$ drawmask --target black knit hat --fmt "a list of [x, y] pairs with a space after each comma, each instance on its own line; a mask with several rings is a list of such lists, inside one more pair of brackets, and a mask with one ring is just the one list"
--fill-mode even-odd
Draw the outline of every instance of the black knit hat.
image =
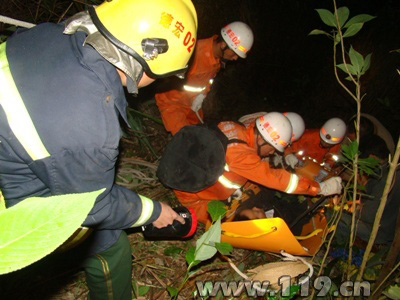
[[178, 190], [195, 193], [200, 191], [216, 183], [219, 177], [224, 172], [225, 160], [225, 153], [227, 142], [226, 136], [220, 130], [211, 129], [206, 126], [201, 125], [197, 126], [187, 126], [181, 129], [172, 139], [168, 144], [161, 159], [157, 172], [157, 176], [165, 186]]

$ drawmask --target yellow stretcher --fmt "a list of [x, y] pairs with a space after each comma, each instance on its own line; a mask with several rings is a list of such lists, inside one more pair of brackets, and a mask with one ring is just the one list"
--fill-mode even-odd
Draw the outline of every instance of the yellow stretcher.
[[271, 218], [232, 222], [225, 222], [221, 224], [222, 232], [221, 241], [230, 244], [235, 247], [253, 250], [272, 252], [279, 253], [283, 250], [288, 253], [293, 255], [308, 256], [314, 255], [318, 250], [321, 245], [323, 237], [327, 229], [327, 221], [324, 215], [318, 214], [313, 216], [309, 223], [305, 224], [303, 227], [301, 236], [295, 237], [283, 219], [279, 218]]

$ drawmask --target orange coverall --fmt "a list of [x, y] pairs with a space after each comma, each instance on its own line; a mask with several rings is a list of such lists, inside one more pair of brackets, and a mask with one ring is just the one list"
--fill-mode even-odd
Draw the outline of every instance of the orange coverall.
[[[304, 178], [299, 178], [295, 175], [281, 169], [271, 169], [268, 163], [261, 160], [257, 153], [257, 148], [254, 137], [254, 123], [246, 127], [240, 125], [234, 122], [221, 122], [218, 126], [229, 139], [239, 139], [246, 142], [246, 144], [238, 143], [228, 144], [226, 155], [226, 162], [230, 170], [222, 175], [239, 186], [242, 186], [249, 180], [269, 188], [287, 192], [291, 187], [291, 193], [298, 194], [306, 194], [315, 196], [319, 191], [319, 184]], [[219, 181], [212, 186], [204, 190], [197, 193], [189, 193], [175, 190], [174, 192], [181, 204], [194, 209], [200, 222], [206, 223], [209, 217], [207, 210], [208, 203], [213, 200], [225, 200], [230, 197], [236, 189], [224, 187]]]
[[285, 149], [285, 156], [292, 153], [295, 154], [299, 151], [303, 150], [303, 156], [309, 156], [314, 159], [318, 160], [318, 163], [322, 163], [325, 157], [329, 153], [334, 154], [338, 154], [341, 148], [340, 144], [334, 145], [328, 148], [324, 148], [320, 146], [320, 129], [309, 129], [311, 130], [306, 130], [299, 140], [295, 142], [289, 147]]
[[[206, 95], [210, 89], [211, 84], [209, 80], [214, 78], [220, 69], [220, 61], [213, 56], [212, 48], [214, 40], [219, 36], [214, 36], [207, 39], [202, 39], [197, 42], [192, 63], [190, 68], [186, 75], [185, 85], [192, 87], [205, 88], [202, 92], [191, 92], [183, 90], [171, 90], [164, 93], [156, 94], [155, 97], [157, 105], [160, 111], [165, 128], [174, 136], [183, 126], [199, 124], [201, 122], [191, 108], [192, 103], [196, 96], [202, 93]], [[199, 114], [202, 118], [203, 116], [202, 110], [199, 110]]]

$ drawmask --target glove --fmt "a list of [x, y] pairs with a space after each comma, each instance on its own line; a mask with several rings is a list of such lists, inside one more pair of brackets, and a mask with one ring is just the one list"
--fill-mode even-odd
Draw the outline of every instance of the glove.
[[293, 170], [296, 165], [297, 165], [299, 161], [297, 157], [293, 154], [288, 154], [290, 155], [285, 156], [285, 160], [286, 164], [292, 168]]
[[340, 177], [336, 176], [338, 177], [333, 177], [325, 181], [320, 183], [320, 190], [319, 194], [322, 195], [327, 196], [341, 193], [342, 187], [341, 183], [342, 181], [341, 177]]
[[202, 105], [203, 102], [206, 96], [204, 94], [200, 94], [196, 96], [192, 103], [191, 109], [193, 110], [191, 111], [197, 112], [201, 109]]
[[274, 167], [283, 167], [281, 168], [285, 167], [283, 165], [283, 160], [282, 156], [276, 153], [275, 153], [273, 157], [271, 159], [272, 163]]
[[235, 191], [234, 190], [233, 194], [227, 199], [228, 201], [229, 204], [232, 200], [239, 199], [241, 198], [243, 193], [242, 192], [240, 188]]

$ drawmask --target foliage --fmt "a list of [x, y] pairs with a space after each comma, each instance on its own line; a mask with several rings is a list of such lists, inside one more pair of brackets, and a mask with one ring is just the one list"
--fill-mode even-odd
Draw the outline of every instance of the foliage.
[[[144, 131], [143, 122], [143, 114], [133, 109], [129, 108], [127, 108], [127, 120], [129, 124], [130, 127], [129, 132], [139, 141], [139, 145], [146, 147], [153, 155], [154, 157], [158, 157], [158, 156], [155, 151], [146, 135]], [[145, 116], [147, 117], [152, 118], [151, 116]]]
[[226, 243], [221, 243], [221, 221], [227, 210], [223, 208], [223, 204], [219, 201], [213, 201], [208, 204], [208, 211], [212, 218], [212, 225], [196, 242], [196, 246], [189, 248], [186, 254], [186, 259], [188, 266], [184, 279], [179, 288], [171, 287], [166, 287], [172, 299], [177, 299], [180, 291], [188, 280], [198, 272], [199, 270], [192, 271], [193, 268], [201, 262], [210, 259], [218, 252], [224, 255], [229, 255], [233, 250], [232, 246]]
[[27, 199], [10, 208], [0, 211], [0, 228], [7, 229], [2, 231], [0, 235], [0, 274], [8, 273], [25, 267], [51, 253], [71, 236], [75, 231], [84, 221], [93, 206], [96, 199], [105, 189], [88, 193], [63, 195], [44, 198], [35, 197]]
[[[356, 140], [355, 140], [347, 144], [342, 144], [341, 149], [342, 155], [343, 153], [343, 158], [344, 162], [348, 164], [349, 164], [352, 168], [354, 163], [356, 154], [359, 155], [360, 153], [358, 149], [358, 144]], [[358, 168], [362, 176], [364, 172], [368, 175], [376, 175], [375, 171], [376, 169], [379, 165], [379, 161], [371, 157], [367, 157], [369, 158], [358, 158], [357, 162], [358, 164]]]
[[397, 285], [391, 285], [383, 294], [389, 298], [390, 299], [400, 299], [400, 287]]

